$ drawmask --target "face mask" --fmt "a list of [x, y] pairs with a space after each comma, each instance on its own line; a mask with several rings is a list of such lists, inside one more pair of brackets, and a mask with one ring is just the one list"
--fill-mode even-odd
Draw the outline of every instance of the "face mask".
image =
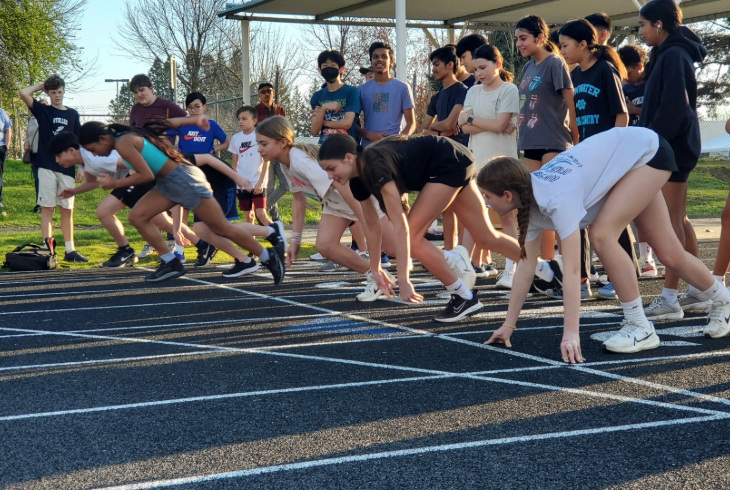
[[327, 83], [334, 83], [339, 75], [339, 69], [332, 67], [326, 67], [321, 70], [321, 74]]

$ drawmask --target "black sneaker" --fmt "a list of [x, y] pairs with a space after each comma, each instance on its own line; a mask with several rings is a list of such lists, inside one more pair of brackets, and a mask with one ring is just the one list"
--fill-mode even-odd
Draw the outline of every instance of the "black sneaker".
[[78, 252], [78, 251], [75, 250], [71, 252], [66, 252], [64, 256], [64, 261], [69, 262], [87, 263], [89, 260]]
[[130, 247], [125, 247], [123, 248], [119, 248], [116, 253], [113, 254], [109, 260], [101, 264], [101, 267], [110, 268], [120, 268], [127, 265], [131, 266], [138, 262], [138, 258], [134, 250]]
[[150, 274], [145, 278], [146, 282], [157, 283], [182, 276], [186, 273], [186, 269], [178, 258], [175, 258], [166, 263], [162, 261], [156, 271]]
[[467, 300], [458, 295], [451, 294], [451, 299], [445, 309], [434, 317], [434, 320], [440, 322], [456, 322], [479, 311], [483, 306], [477, 298], [477, 290], [472, 290], [473, 295], [471, 299]]
[[273, 276], [275, 285], [280, 285], [283, 281], [286, 271], [284, 263], [281, 259], [279, 255], [274, 248], [268, 248], [269, 256], [269, 260], [266, 262], [262, 262], [263, 265], [269, 269]]
[[266, 238], [271, 244], [276, 252], [279, 256], [281, 262], [285, 262], [286, 246], [286, 238], [284, 226], [281, 221], [274, 222], [274, 227], [276, 231], [272, 233]]
[[[218, 249], [212, 245], [202, 240], [197, 244], [198, 252], [198, 256], [194, 267], [202, 267], [206, 266], [210, 264], [217, 253]], [[201, 247], [200, 245], [202, 241], [203, 245]]]
[[228, 278], [233, 278], [237, 277], [257, 271], [260, 268], [258, 263], [254, 260], [250, 260], [249, 262], [243, 262], [236, 260], [234, 266], [222, 273], [222, 276]]
[[40, 213], [41, 211], [41, 207], [40, 205], [36, 205], [31, 212], [34, 213]]

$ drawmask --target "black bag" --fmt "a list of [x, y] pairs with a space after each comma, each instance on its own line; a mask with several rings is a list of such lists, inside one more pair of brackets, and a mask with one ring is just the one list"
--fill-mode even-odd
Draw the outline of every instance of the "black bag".
[[32, 163], [32, 151], [33, 150], [29, 149], [24, 151], [22, 158], [22, 162], [28, 164]]
[[36, 244], [27, 243], [15, 248], [13, 251], [6, 254], [6, 259], [4, 265], [14, 271], [30, 271], [51, 270], [58, 267], [58, 262], [56, 258], [55, 250], [42, 247]]

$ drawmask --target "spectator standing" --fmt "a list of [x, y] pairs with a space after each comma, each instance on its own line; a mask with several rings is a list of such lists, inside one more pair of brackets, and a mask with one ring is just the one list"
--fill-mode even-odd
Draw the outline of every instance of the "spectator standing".
[[[270, 163], [266, 201], [269, 215], [273, 221], [280, 221], [277, 202], [288, 192], [289, 188], [286, 178], [281, 168], [280, 163], [276, 160], [271, 160]], [[275, 93], [274, 86], [268, 82], [259, 83], [258, 91], [258, 95], [260, 102], [255, 108], [257, 112], [257, 124], [269, 117], [276, 116], [286, 117], [286, 112], [285, 108], [275, 103]]]
[[7, 148], [11, 140], [12, 130], [12, 124], [6, 112], [0, 107], [0, 213], [3, 216], [8, 216], [3, 203], [3, 180], [5, 164], [7, 153]]

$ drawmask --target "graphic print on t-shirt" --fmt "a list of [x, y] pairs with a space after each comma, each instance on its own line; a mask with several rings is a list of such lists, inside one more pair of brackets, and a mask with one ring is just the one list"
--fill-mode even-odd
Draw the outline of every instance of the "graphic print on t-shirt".
[[532, 173], [533, 177], [542, 181], [551, 183], [557, 181], [563, 176], [570, 174], [573, 170], [572, 166], [582, 167], [583, 165], [575, 158], [569, 154], [559, 154], [539, 170]]
[[[574, 90], [575, 96], [581, 95], [585, 98], [580, 98], [576, 103], [577, 110], [581, 111], [585, 110], [588, 104], [585, 97], [593, 97], [593, 99], [597, 99], [601, 93], [601, 89], [591, 84], [584, 83], [576, 86]], [[599, 124], [600, 114], [585, 114], [577, 117], [577, 125], [581, 134], [581, 140], [586, 138], [588, 127]], [[593, 106], [595, 107], [598, 105], [594, 103]]]
[[206, 140], [206, 136], [204, 135], [200, 135], [201, 131], [189, 130], [187, 134], [183, 136], [184, 140], [204, 143]]
[[542, 83], [542, 77], [540, 76], [535, 76], [531, 82], [529, 86], [530, 91], [535, 91]]
[[[319, 100], [320, 107], [329, 102], [337, 102], [343, 108], [338, 112], [331, 110], [325, 110], [324, 121], [335, 122], [344, 120], [346, 113], [344, 109], [347, 105], [347, 98], [341, 98], [337, 99]], [[348, 129], [340, 129], [322, 126], [321, 135], [324, 136], [335, 134], [348, 134]]]
[[385, 113], [389, 112], [389, 103], [390, 93], [386, 92], [382, 92], [378, 93], [374, 93], [373, 98], [372, 111], [378, 113]]
[[239, 156], [243, 156], [246, 152], [250, 150], [255, 146], [256, 146], [256, 142], [254, 141], [243, 141], [240, 146], [239, 149]]

